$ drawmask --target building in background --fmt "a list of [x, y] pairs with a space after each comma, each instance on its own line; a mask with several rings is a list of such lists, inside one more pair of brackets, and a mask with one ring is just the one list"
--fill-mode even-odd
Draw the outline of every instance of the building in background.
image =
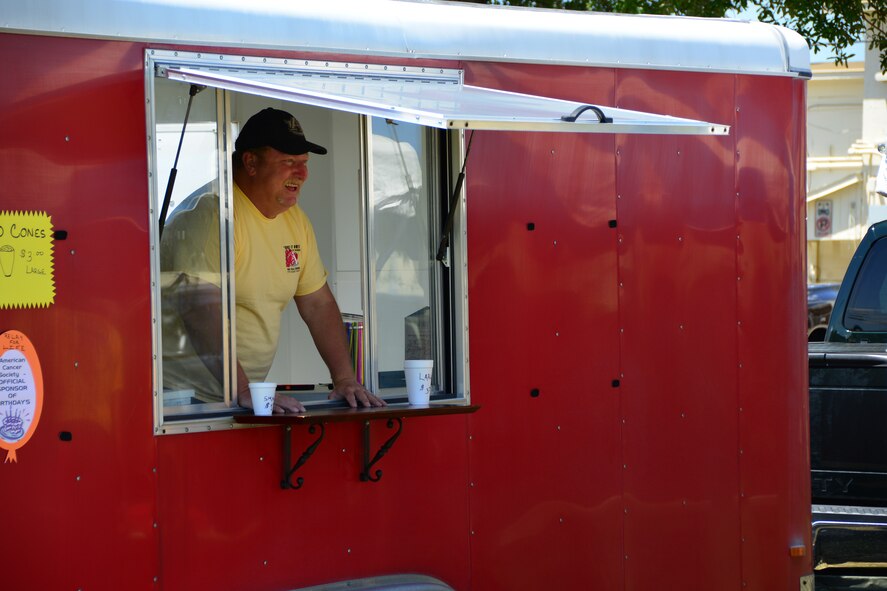
[[855, 249], [870, 224], [887, 218], [887, 200], [875, 191], [875, 180], [882, 157], [877, 146], [887, 141], [887, 78], [879, 72], [878, 54], [860, 45], [859, 60], [850, 62], [847, 66], [836, 66], [833, 62], [813, 63], [813, 77], [808, 86], [807, 117], [807, 246], [809, 283], [840, 282]]

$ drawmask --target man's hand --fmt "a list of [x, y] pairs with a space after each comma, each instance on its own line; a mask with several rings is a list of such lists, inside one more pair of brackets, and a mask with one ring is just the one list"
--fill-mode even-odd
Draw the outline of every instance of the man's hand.
[[[280, 393], [276, 393], [273, 409], [273, 414], [284, 414], [304, 412], [305, 408], [298, 399], [292, 396]], [[248, 390], [245, 392], [242, 391], [238, 393], [238, 402], [239, 406], [247, 408], [253, 408], [251, 396]]]
[[305, 407], [293, 396], [284, 394], [276, 393], [275, 397], [275, 401], [273, 409], [273, 414], [283, 414], [305, 412]]
[[379, 407], [387, 405], [382, 399], [371, 393], [365, 388], [354, 378], [349, 378], [337, 381], [334, 385], [334, 389], [330, 394], [328, 398], [331, 400], [345, 400], [353, 409], [359, 406], [368, 407]]

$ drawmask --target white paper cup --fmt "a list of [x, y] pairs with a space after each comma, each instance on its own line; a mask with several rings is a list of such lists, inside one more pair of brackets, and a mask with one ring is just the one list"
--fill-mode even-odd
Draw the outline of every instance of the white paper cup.
[[426, 405], [430, 404], [431, 382], [433, 367], [433, 360], [404, 360], [404, 370], [407, 388], [408, 400], [411, 405]]
[[254, 412], [255, 415], [268, 416], [272, 414], [274, 403], [277, 383], [261, 382], [249, 383], [249, 386]]

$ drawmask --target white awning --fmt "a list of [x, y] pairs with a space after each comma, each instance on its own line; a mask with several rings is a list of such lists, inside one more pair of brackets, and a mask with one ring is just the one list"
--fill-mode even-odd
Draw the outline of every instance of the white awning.
[[376, 72], [365, 75], [337, 72], [302, 71], [291, 69], [232, 68], [196, 66], [175, 64], [157, 66], [158, 75], [175, 80], [349, 112], [444, 129], [459, 129], [601, 133], [712, 135], [729, 134], [729, 126], [706, 122], [517, 93], [466, 85], [457, 77], [418, 76]]

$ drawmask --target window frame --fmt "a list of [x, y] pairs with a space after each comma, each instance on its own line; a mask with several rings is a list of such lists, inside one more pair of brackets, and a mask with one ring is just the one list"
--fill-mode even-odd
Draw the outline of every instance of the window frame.
[[[148, 131], [148, 169], [151, 222], [151, 247], [153, 346], [154, 433], [158, 435], [219, 430], [249, 426], [235, 423], [233, 417], [250, 411], [238, 407], [232, 397], [232, 384], [236, 382], [236, 339], [233, 328], [236, 321], [236, 311], [233, 300], [234, 274], [229, 261], [233, 261], [233, 220], [230, 215], [233, 197], [233, 175], [230, 164], [235, 132], [232, 128], [232, 96], [236, 91], [216, 87], [216, 103], [218, 174], [220, 201], [220, 239], [227, 247], [221, 249], [223, 285], [223, 353], [225, 366], [222, 403], [192, 405], [179, 414], [163, 407], [163, 357], [162, 344], [158, 218], [164, 172], [157, 168], [155, 67], [158, 61], [169, 62], [172, 58], [186, 64], [197, 59], [211, 59], [199, 55], [149, 49], [146, 56], [146, 123]], [[433, 300], [439, 300], [431, 320], [436, 323], [436, 369], [440, 392], [433, 399], [468, 403], [467, 306], [467, 266], [463, 264], [466, 250], [464, 187], [459, 199], [451, 244], [449, 270], [433, 259]], [[379, 321], [374, 310], [376, 299], [372, 204], [372, 117], [360, 114], [358, 131], [354, 140], [359, 142], [360, 166], [358, 188], [361, 261], [361, 295], [365, 313], [364, 350], [370, 352], [372, 361], [365, 364], [364, 378], [369, 387], [378, 387], [378, 346], [373, 326]], [[422, 125], [430, 151], [428, 167], [430, 218], [428, 222], [431, 241], [440, 240], [441, 218], [450, 207], [453, 161], [464, 156], [464, 139], [462, 130], [444, 131]], [[328, 408], [339, 402], [307, 403], [306, 408]], [[405, 393], [385, 397], [391, 402], [405, 401]], [[433, 256], [433, 248], [429, 244], [429, 256]]]

